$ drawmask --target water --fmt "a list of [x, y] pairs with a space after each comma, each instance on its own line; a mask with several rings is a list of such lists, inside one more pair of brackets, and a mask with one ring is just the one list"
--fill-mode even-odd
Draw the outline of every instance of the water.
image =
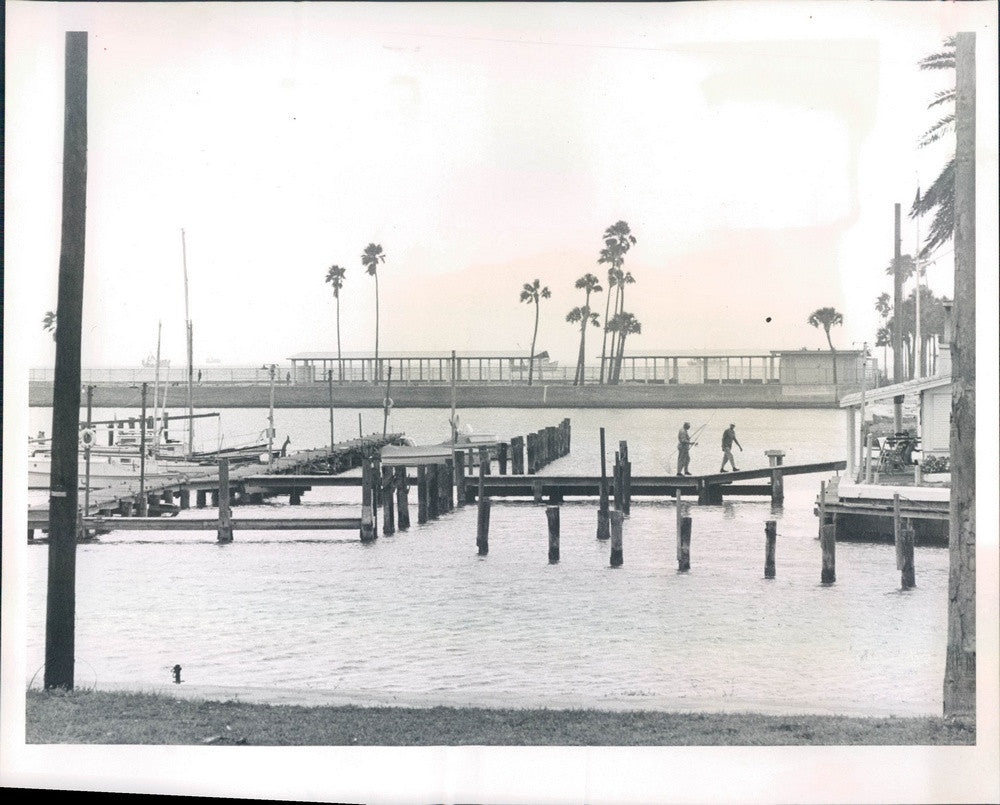
[[[77, 549], [77, 685], [170, 688], [170, 667], [180, 663], [187, 688], [278, 689], [295, 698], [359, 703], [440, 704], [905, 715], [940, 714], [946, 631], [947, 549], [917, 548], [917, 589], [902, 593], [892, 545], [838, 543], [836, 585], [819, 585], [821, 557], [812, 506], [822, 476], [787, 477], [785, 509], [772, 515], [768, 499], [737, 500], [721, 506], [694, 506], [690, 574], [676, 572], [673, 502], [634, 501], [624, 529], [624, 567], [609, 568], [609, 543], [595, 540], [596, 502], [568, 500], [562, 507], [561, 562], [549, 566], [544, 506], [493, 501], [489, 556], [475, 554], [475, 507], [464, 507], [428, 524], [408, 530], [363, 546], [353, 532], [237, 532], [232, 545], [218, 546], [212, 533], [116, 532]], [[692, 472], [718, 470], [722, 429], [734, 421], [745, 452], [735, 454], [741, 469], [766, 465], [764, 449], [785, 448], [787, 463], [840, 459], [844, 442], [843, 414], [833, 411], [492, 410], [461, 411], [476, 430], [508, 437], [572, 418], [572, 454], [545, 468], [551, 474], [593, 473], [599, 464], [598, 427], [607, 427], [609, 452], [627, 438], [634, 475], [664, 473], [681, 423], [708, 424], [693, 451]], [[46, 550], [32, 546], [28, 555], [27, 674], [39, 683], [44, 656]], [[321, 445], [329, 439], [328, 412], [312, 409], [276, 411], [278, 439], [290, 434], [293, 448]], [[445, 439], [448, 411], [398, 409], [389, 425], [423, 443]], [[297, 516], [356, 515], [358, 490], [317, 489], [305, 495]], [[763, 580], [764, 520], [778, 519], [777, 579]], [[224, 411], [224, 428], [243, 433], [264, 427], [266, 411]], [[236, 516], [281, 516], [290, 510], [278, 502], [237, 509]], [[357, 435], [357, 411], [337, 411], [338, 439]], [[381, 411], [363, 411], [365, 431], [381, 430]], [[48, 428], [49, 411], [31, 410], [32, 432]], [[178, 516], [212, 516], [211, 509]]]

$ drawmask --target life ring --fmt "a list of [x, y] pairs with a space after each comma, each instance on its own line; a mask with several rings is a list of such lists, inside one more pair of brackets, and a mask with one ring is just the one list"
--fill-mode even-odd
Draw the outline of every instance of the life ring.
[[384, 409], [388, 410], [393, 408], [394, 403], [391, 398], [384, 398], [383, 405]]
[[79, 439], [81, 445], [85, 448], [90, 448], [94, 446], [96, 436], [94, 430], [91, 428], [86, 428], [81, 431]]

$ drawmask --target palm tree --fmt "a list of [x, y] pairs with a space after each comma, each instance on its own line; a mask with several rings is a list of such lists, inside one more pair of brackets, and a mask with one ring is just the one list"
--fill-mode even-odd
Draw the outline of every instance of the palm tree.
[[888, 321], [893, 309], [892, 300], [890, 294], [884, 292], [877, 297], [875, 307], [881, 318], [881, 325], [876, 336], [876, 346], [883, 346], [883, 372], [886, 372], [887, 362], [887, 348], [890, 343]]
[[540, 285], [540, 280], [536, 278], [532, 283], [524, 283], [520, 296], [520, 301], [535, 305], [535, 318], [530, 357], [528, 385], [532, 386], [535, 347], [539, 320], [540, 298], [551, 298], [551, 293], [547, 286], [542, 288]]
[[44, 330], [51, 333], [54, 341], [56, 338], [56, 328], [57, 314], [52, 311], [47, 311], [43, 318], [42, 324]]
[[[567, 317], [567, 321], [574, 322], [581, 322], [581, 336], [576, 373], [574, 380], [574, 385], [584, 385], [585, 365], [585, 355], [586, 321], [592, 320], [594, 326], [598, 326], [597, 314], [590, 311], [589, 298], [592, 293], [598, 293], [603, 290], [597, 277], [591, 273], [587, 273], [576, 281], [575, 288], [585, 290], [585, 303], [583, 307], [574, 308]], [[577, 314], [576, 318], [569, 317]]]
[[[623, 313], [623, 286], [625, 282], [633, 283], [635, 279], [621, 271], [625, 256], [631, 246], [636, 243], [636, 239], [631, 233], [629, 225], [624, 220], [620, 220], [606, 229], [603, 236], [605, 247], [601, 252], [598, 263], [611, 263], [609, 271], [609, 287], [616, 287], [615, 314]], [[605, 346], [602, 345], [601, 383], [604, 381]], [[613, 357], [616, 353], [615, 334], [612, 330], [611, 353]], [[608, 327], [608, 312], [606, 309], [605, 322], [605, 327]]]
[[623, 311], [616, 314], [608, 324], [608, 329], [618, 334], [618, 353], [613, 357], [612, 372], [609, 382], [616, 383], [620, 382], [621, 370], [624, 355], [625, 341], [628, 334], [641, 334], [641, 324], [632, 313]]
[[598, 263], [610, 263], [613, 265], [608, 270], [607, 276], [609, 293], [606, 299], [605, 322], [605, 326], [602, 341], [602, 349], [599, 382], [603, 384], [605, 379], [605, 371], [607, 344], [607, 337], [609, 332], [607, 325], [609, 318], [611, 295], [611, 290], [617, 286], [619, 276], [621, 272], [618, 268], [614, 267], [614, 263], [617, 259], [613, 249], [606, 248], [601, 251]]
[[370, 243], [365, 249], [361, 257], [361, 261], [368, 274], [375, 278], [376, 302], [375, 357], [373, 375], [373, 383], [377, 383], [380, 378], [379, 355], [379, 287], [377, 270], [379, 263], [384, 263], [385, 259], [381, 245]]
[[808, 317], [807, 323], [816, 328], [823, 327], [833, 359], [833, 380], [835, 397], [837, 392], [837, 380], [836, 351], [832, 344], [830, 333], [831, 327], [843, 324], [843, 315], [831, 307], [824, 307], [816, 310]]
[[[954, 228], [954, 188], [956, 161], [954, 153], [939, 175], [921, 197], [919, 190], [909, 213], [909, 218], [918, 218], [933, 211], [934, 217], [918, 257], [925, 257], [941, 245], [951, 240]], [[934, 99], [927, 107], [931, 109], [942, 104], [951, 104], [953, 110], [943, 116], [920, 137], [918, 145], [923, 147], [955, 132], [955, 119], [954, 106], [956, 99], [955, 87], [935, 93]], [[917, 62], [920, 70], [956, 69], [956, 40], [953, 36], [945, 39], [943, 44], [944, 50], [932, 54]]]
[[341, 355], [339, 296], [343, 283], [346, 269], [337, 265], [331, 265], [328, 270], [326, 275], [325, 282], [330, 283], [333, 289], [333, 293], [336, 300], [336, 321], [338, 364], [338, 378], [342, 383], [343, 379], [343, 365]]

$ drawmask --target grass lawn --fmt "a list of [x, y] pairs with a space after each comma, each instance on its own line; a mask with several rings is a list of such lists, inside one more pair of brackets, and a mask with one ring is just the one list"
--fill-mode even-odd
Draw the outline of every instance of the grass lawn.
[[229, 701], [196, 701], [156, 694], [78, 690], [73, 692], [32, 690], [27, 693], [26, 742], [30, 744], [101, 744], [309, 746], [430, 746], [455, 745], [536, 746], [607, 746], [924, 745], [974, 745], [975, 723], [934, 718], [865, 718], [830, 716], [774, 716], [735, 714], [488, 709], [439, 707], [425, 708], [272, 705]]

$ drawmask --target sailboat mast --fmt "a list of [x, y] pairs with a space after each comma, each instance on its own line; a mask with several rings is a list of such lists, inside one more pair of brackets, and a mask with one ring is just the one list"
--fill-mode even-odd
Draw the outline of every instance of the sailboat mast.
[[153, 413], [154, 429], [154, 452], [156, 452], [160, 441], [159, 436], [161, 425], [160, 421], [159, 398], [159, 390], [161, 347], [162, 321], [158, 321], [158, 332], [154, 381]]
[[185, 313], [187, 344], [187, 395], [189, 422], [188, 433], [188, 456], [193, 455], [193, 431], [194, 427], [193, 412], [193, 349], [192, 344], [193, 336], [192, 325], [189, 313], [188, 290], [188, 277], [186, 259], [186, 245], [184, 228], [181, 229], [183, 270], [184, 280]]

